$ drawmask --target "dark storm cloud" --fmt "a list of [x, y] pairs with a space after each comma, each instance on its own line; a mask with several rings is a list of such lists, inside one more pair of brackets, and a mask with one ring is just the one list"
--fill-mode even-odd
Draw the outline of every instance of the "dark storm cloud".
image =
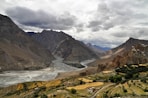
[[64, 13], [64, 14], [59, 16], [53, 15], [52, 15], [41, 10], [37, 11], [34, 11], [27, 8], [21, 7], [14, 7], [16, 8], [7, 9], [6, 12], [8, 15], [9, 16], [13, 19], [19, 23], [23, 25], [37, 27], [44, 29], [50, 29], [63, 30], [67, 30], [72, 28], [75, 24], [76, 19], [75, 16], [74, 16], [69, 13]]

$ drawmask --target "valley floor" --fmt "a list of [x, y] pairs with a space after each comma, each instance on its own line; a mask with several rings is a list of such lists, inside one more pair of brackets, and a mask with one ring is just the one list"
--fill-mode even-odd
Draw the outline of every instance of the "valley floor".
[[[55, 56], [56, 60], [53, 61], [53, 65], [48, 68], [43, 69], [34, 71], [6, 71], [0, 74], [0, 87], [3, 87], [13, 85], [19, 83], [34, 81], [46, 81], [55, 79], [59, 74], [60, 73], [65, 72], [69, 72], [78, 70], [82, 70], [84, 68], [78, 68], [70, 66], [64, 63], [63, 64], [63, 59], [59, 57]], [[93, 59], [92, 60], [88, 60], [80, 63], [82, 63], [86, 68], [86, 64], [93, 61]]]

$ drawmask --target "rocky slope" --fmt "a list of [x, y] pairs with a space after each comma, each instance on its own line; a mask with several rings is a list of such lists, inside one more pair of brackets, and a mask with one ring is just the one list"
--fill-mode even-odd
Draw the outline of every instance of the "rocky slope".
[[128, 64], [132, 65], [130, 64], [141, 64], [148, 63], [148, 44], [146, 45], [142, 44], [138, 44], [134, 46], [132, 46], [132, 49], [124, 53], [122, 54], [124, 55], [119, 55], [115, 57], [112, 61], [112, 65], [115, 66], [121, 66], [126, 64], [130, 65]]
[[93, 51], [88, 48], [85, 44], [81, 42], [76, 40], [70, 36], [61, 31], [62, 32], [52, 31], [54, 30], [46, 31], [48, 30], [44, 30], [40, 33], [29, 34], [30, 36], [39, 42], [43, 45], [55, 55], [59, 56], [63, 58], [64, 58], [65, 63], [66, 62], [68, 61], [73, 62], [78, 62], [89, 59], [96, 58], [97, 56]]
[[112, 56], [121, 55], [126, 52], [132, 49], [132, 46], [136, 46], [137, 44], [141, 44], [148, 45], [148, 41], [146, 40], [141, 40], [133, 38], [129, 38], [127, 41], [119, 46], [108, 51], [108, 55]]
[[14, 23], [10, 18], [6, 16], [0, 15], [0, 69], [1, 71], [8, 70], [17, 70], [30, 69], [34, 69], [43, 68], [49, 66], [51, 63], [51, 59], [52, 61], [53, 57], [50, 52], [41, 45], [35, 41], [35, 40], [30, 37]]
[[126, 41], [126, 42], [119, 46], [109, 51], [108, 52], [106, 56], [102, 57], [102, 59], [101, 60], [97, 60], [91, 64], [89, 65], [94, 65], [100, 67], [102, 70], [102, 68], [111, 69], [117, 67], [122, 66], [126, 64], [133, 64], [148, 63], [148, 48], [147, 50], [148, 46], [148, 41], [146, 40], [142, 40], [131, 38], [130, 39]]

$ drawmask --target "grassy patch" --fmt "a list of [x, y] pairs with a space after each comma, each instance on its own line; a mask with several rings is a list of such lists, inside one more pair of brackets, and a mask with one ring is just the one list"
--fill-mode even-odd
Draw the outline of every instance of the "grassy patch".
[[73, 88], [77, 90], [81, 90], [86, 89], [90, 87], [94, 87], [101, 86], [105, 83], [103, 82], [96, 82], [92, 83], [89, 83], [81, 85], [71, 87], [67, 87], [68, 91], [69, 90]]
[[89, 79], [83, 78], [78, 78], [78, 80], [80, 80], [86, 83], [90, 83], [94, 81]]

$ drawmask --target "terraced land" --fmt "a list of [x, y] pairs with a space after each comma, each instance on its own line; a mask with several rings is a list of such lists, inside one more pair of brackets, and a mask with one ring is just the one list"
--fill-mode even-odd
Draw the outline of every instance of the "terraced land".
[[125, 66], [121, 68], [117, 68], [116, 70], [109, 70], [104, 72], [100, 72], [95, 74], [85, 76], [71, 77], [73, 76], [62, 79], [60, 79], [49, 81], [39, 81], [22, 83], [15, 85], [3, 88], [0, 88], [0, 98], [112, 98], [116, 97], [127, 98], [147, 98], [148, 96], [148, 74], [147, 67], [146, 63], [144, 66], [142, 65], [139, 66], [137, 65], [133, 67], [131, 66]]

